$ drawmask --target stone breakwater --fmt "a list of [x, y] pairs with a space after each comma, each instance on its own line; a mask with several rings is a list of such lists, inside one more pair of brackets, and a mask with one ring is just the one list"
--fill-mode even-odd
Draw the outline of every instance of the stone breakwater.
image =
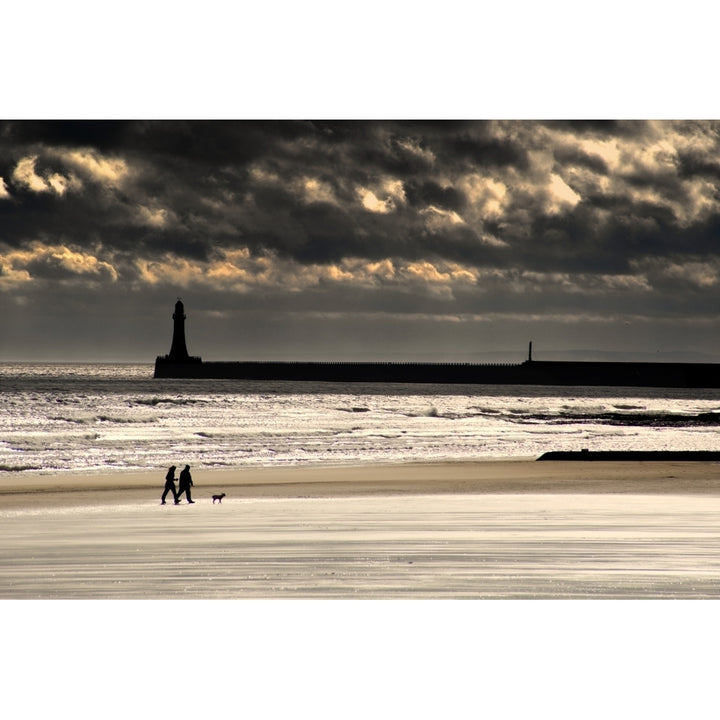
[[370, 382], [393, 383], [542, 385], [579, 386], [695, 388], [720, 388], [720, 364], [681, 363], [528, 361], [514, 364], [352, 362], [278, 362], [270, 361], [204, 362], [199, 358], [190, 358], [186, 361], [179, 361], [168, 355], [156, 357], [154, 378], [167, 378], [312, 381], [317, 382]]

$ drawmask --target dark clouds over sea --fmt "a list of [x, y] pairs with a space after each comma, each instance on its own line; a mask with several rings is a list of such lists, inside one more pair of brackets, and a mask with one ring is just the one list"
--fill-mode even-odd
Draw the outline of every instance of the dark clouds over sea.
[[20, 121], [0, 123], [0, 290], [5, 308], [3, 357], [50, 356], [48, 342], [63, 355], [142, 359], [167, 350], [170, 328], [168, 320], [176, 296], [182, 296], [195, 324], [187, 326], [196, 354], [324, 357], [349, 355], [451, 357], [516, 350], [522, 357], [527, 340], [534, 338], [539, 349], [718, 355], [716, 312], [720, 298], [720, 124], [712, 121], [173, 121]]

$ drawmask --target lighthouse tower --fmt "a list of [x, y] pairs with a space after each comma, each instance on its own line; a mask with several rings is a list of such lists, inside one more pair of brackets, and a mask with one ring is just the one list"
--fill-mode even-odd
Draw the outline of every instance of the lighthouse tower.
[[169, 359], [176, 362], [183, 362], [189, 360], [189, 355], [187, 350], [185, 337], [184, 324], [186, 317], [182, 301], [178, 299], [175, 305], [175, 310], [173, 315], [174, 325], [173, 336]]
[[202, 366], [202, 357], [189, 356], [186, 345], [184, 326], [186, 317], [183, 302], [179, 298], [175, 305], [175, 310], [173, 315], [174, 327], [172, 343], [170, 353], [164, 356], [157, 356], [155, 364], [155, 372], [154, 377], [201, 377], [190, 370], [191, 366]]

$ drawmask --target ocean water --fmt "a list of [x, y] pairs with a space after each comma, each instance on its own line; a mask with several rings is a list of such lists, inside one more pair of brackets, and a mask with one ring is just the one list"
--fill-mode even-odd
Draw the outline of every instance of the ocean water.
[[720, 450], [720, 390], [389, 384], [334, 384], [221, 380], [155, 380], [152, 365], [72, 364], [5, 364], [0, 364], [0, 473], [115, 472], [164, 468], [187, 463], [195, 469], [286, 466], [317, 464], [347, 465], [433, 461], [535, 458], [549, 450]]

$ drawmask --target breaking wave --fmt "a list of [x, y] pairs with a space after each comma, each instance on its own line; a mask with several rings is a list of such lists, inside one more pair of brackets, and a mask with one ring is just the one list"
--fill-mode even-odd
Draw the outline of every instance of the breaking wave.
[[153, 417], [114, 416], [101, 414], [100, 415], [84, 416], [49, 416], [48, 420], [55, 422], [67, 423], [77, 425], [90, 425], [98, 423], [138, 424], [145, 424], [157, 422], [157, 418]]
[[720, 413], [714, 412], [705, 412], [692, 415], [660, 412], [656, 413], [649, 412], [635, 413], [594, 412], [590, 413], [577, 411], [568, 413], [564, 412], [557, 414], [528, 414], [519, 422], [526, 422], [556, 424], [602, 424], [622, 426], [669, 427], [691, 427], [720, 425]]
[[132, 400], [134, 404], [155, 407], [159, 405], [175, 405], [179, 406], [194, 405], [201, 403], [206, 402], [204, 399], [192, 398], [155, 397], [151, 398], [141, 398]]

